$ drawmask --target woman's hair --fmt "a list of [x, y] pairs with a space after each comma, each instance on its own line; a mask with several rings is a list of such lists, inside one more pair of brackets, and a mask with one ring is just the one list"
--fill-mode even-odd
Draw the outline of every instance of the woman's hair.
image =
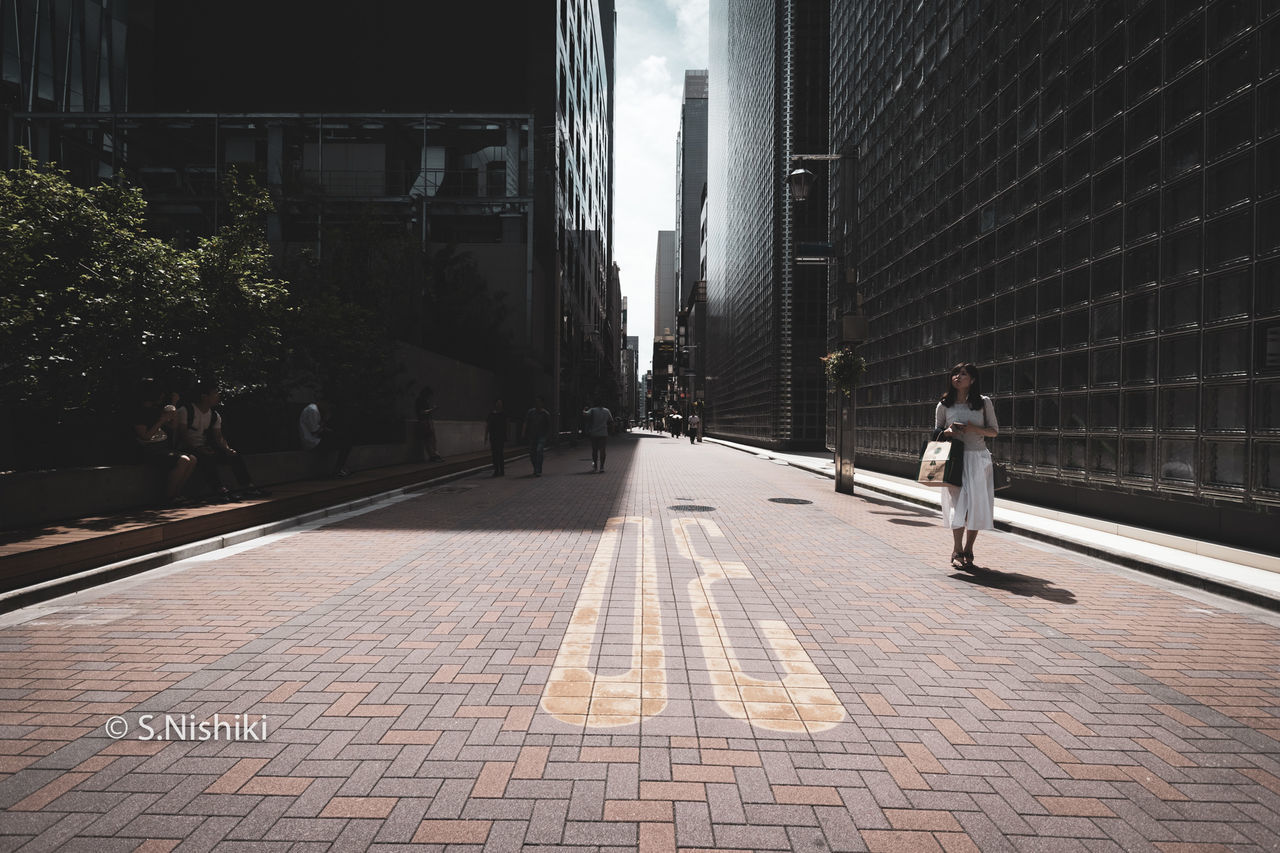
[[972, 363], [959, 363], [950, 370], [946, 377], [946, 391], [940, 400], [945, 407], [955, 406], [957, 393], [951, 382], [951, 377], [962, 370], [968, 373], [972, 380], [967, 399], [967, 403], [971, 409], [978, 410], [983, 409], [981, 381], [977, 366]]

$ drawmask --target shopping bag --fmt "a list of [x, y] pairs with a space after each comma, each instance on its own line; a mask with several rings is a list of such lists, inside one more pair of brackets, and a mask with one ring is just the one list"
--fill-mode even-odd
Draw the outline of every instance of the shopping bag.
[[944, 441], [928, 441], [922, 454], [917, 481], [927, 486], [961, 485], [963, 473], [963, 443], [959, 441]]

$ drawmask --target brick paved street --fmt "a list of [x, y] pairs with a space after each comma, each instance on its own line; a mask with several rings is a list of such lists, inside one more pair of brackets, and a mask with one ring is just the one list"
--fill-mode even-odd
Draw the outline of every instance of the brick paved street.
[[[469, 478], [324, 526], [201, 558], [2, 618], [0, 656], [0, 849], [121, 851], [386, 849], [411, 843], [437, 849], [1010, 851], [1280, 850], [1280, 616], [1006, 534], [983, 534], [975, 551], [990, 571], [967, 577], [947, 568], [951, 539], [929, 512], [876, 497], [835, 495], [830, 480], [717, 446], [647, 436], [612, 440], [607, 473], [591, 475], [587, 445], [549, 453], [544, 478], [531, 478], [527, 461], [510, 462], [506, 479]], [[256, 723], [248, 739], [195, 740], [194, 724], [217, 719]], [[129, 730], [116, 741], [105, 730], [115, 714]]]

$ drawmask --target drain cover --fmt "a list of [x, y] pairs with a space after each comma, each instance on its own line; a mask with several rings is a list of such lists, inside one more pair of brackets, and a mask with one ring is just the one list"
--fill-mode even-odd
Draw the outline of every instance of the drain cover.
[[679, 512], [708, 512], [715, 511], [716, 507], [701, 505], [673, 505], [668, 507], [669, 510]]
[[812, 504], [812, 501], [795, 498], [770, 498], [769, 501], [775, 503], [793, 505], [805, 505]]

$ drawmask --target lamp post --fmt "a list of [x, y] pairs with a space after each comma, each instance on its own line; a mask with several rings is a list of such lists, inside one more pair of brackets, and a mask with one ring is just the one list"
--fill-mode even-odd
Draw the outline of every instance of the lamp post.
[[[861, 300], [856, 291], [856, 283], [851, 270], [845, 271], [840, 259], [829, 242], [820, 251], [809, 247], [808, 258], [797, 257], [796, 262], [837, 264], [837, 278], [836, 287], [840, 289], [836, 316], [831, 319], [838, 324], [838, 339], [842, 347], [851, 347], [865, 340], [867, 336], [867, 321], [861, 310]], [[851, 390], [849, 394], [837, 391], [837, 406], [835, 456], [835, 491], [851, 495], [854, 490], [856, 443], [855, 401]], [[793, 168], [788, 175], [788, 184], [793, 200], [797, 203], [805, 202], [816, 183], [816, 176], [803, 166], [806, 161], [856, 161], [853, 154], [798, 154], [791, 157]], [[852, 294], [844, 292], [851, 284], [854, 288]], [[832, 227], [828, 222], [828, 240]]]

